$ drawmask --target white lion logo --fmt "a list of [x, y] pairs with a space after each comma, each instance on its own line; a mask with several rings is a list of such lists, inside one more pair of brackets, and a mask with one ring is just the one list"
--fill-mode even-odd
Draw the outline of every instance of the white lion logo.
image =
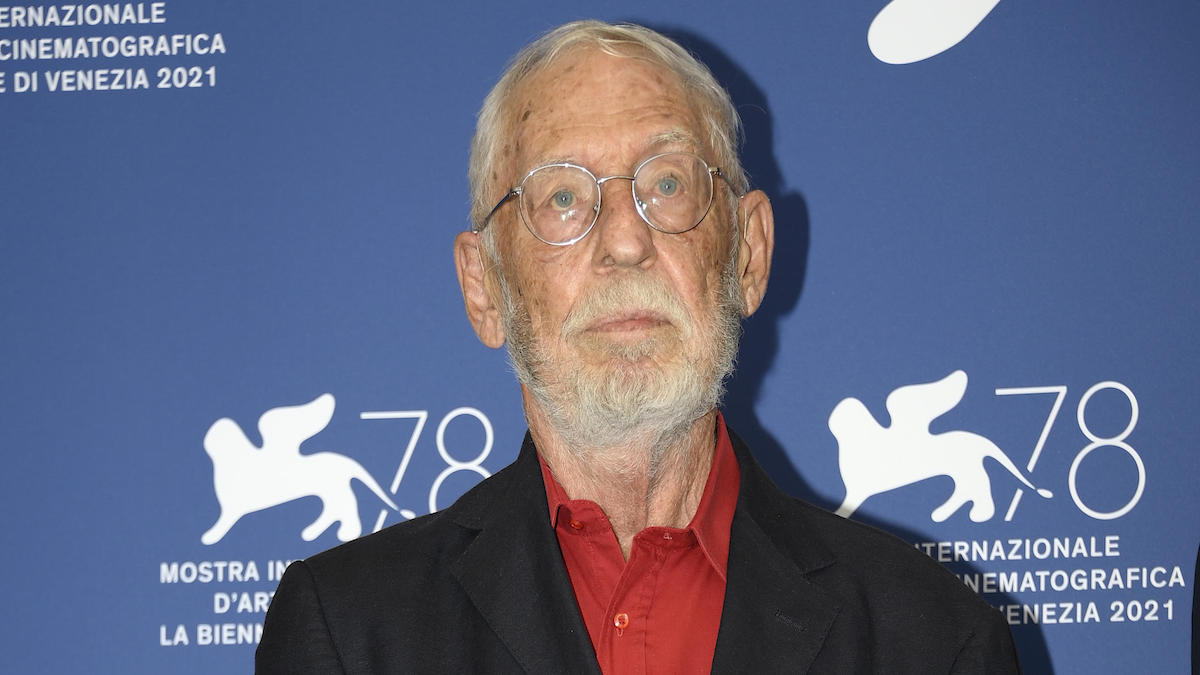
[[225, 417], [212, 424], [204, 438], [204, 447], [214, 465], [214, 488], [221, 510], [218, 521], [200, 538], [206, 546], [219, 542], [242, 516], [308, 496], [320, 497], [324, 508], [317, 519], [303, 530], [301, 535], [305, 541], [312, 541], [336, 522], [340, 522], [336, 535], [342, 542], [356, 538], [363, 533], [357, 503], [350, 481], [357, 478], [393, 509], [398, 508], [365, 468], [351, 458], [333, 452], [322, 452], [306, 455], [300, 453], [299, 444], [323, 430], [332, 418], [335, 398], [327, 392], [310, 402], [297, 406], [272, 408], [261, 415], [257, 425], [263, 442], [262, 449], [253, 445], [235, 421]]
[[967, 374], [959, 370], [936, 382], [898, 387], [886, 398], [886, 406], [892, 420], [889, 427], [882, 427], [860, 400], [848, 397], [837, 404], [829, 417], [829, 427], [838, 442], [840, 471], [846, 487], [846, 497], [836, 513], [848, 518], [868, 497], [934, 476], [947, 475], [955, 482], [955, 490], [947, 501], [932, 512], [931, 519], [941, 523], [967, 502], [973, 502], [968, 515], [974, 522], [989, 520], [995, 511], [989, 478], [983, 467], [984, 457], [992, 457], [1025, 485], [1046, 499], [1053, 496], [1049, 490], [1035, 488], [1002, 450], [986, 437], [966, 431], [951, 431], [932, 435], [928, 429], [931, 422], [957, 405], [965, 394]]

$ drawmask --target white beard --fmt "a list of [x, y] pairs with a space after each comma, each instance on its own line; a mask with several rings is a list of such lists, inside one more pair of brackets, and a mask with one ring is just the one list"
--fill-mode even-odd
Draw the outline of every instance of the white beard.
[[[736, 249], [722, 273], [720, 295], [710, 315], [693, 322], [676, 293], [662, 280], [639, 273], [619, 277], [582, 299], [564, 320], [559, 337], [562, 344], [585, 347], [590, 354], [603, 354], [599, 363], [586, 362], [577, 356], [554, 358], [541, 338], [534, 334], [533, 322], [523, 301], [516, 300], [502, 274], [500, 280], [508, 352], [513, 368], [567, 448], [594, 461], [603, 461], [605, 449], [637, 443], [647, 448], [651, 467], [660, 463], [663, 454], [686, 434], [693, 422], [717, 406], [724, 392], [724, 381], [733, 370], [740, 335], [743, 301], [736, 275]], [[633, 307], [650, 310], [669, 318], [674, 334], [656, 335], [631, 345], [588, 336], [582, 331], [596, 316]]]

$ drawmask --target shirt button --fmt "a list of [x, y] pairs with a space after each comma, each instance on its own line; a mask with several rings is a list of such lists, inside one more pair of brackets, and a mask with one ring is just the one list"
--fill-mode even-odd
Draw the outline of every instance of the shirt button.
[[578, 520], [573, 519], [568, 522], [571, 528], [578, 530], [582, 530], [584, 526], [582, 522]]
[[666, 540], [670, 540], [673, 538], [670, 532], [665, 532], [663, 535], [663, 539]]
[[615, 615], [614, 620], [614, 626], [619, 629], [625, 629], [629, 624], [629, 617], [627, 613], [622, 612]]

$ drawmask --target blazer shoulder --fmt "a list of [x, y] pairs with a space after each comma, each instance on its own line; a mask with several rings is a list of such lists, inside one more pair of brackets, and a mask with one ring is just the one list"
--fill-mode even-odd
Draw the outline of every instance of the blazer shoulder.
[[844, 518], [799, 500], [795, 500], [796, 514], [806, 520], [837, 562], [815, 574], [839, 587], [843, 596], [848, 596], [872, 614], [918, 617], [932, 625], [953, 632], [998, 618], [998, 613], [950, 571], [913, 545], [892, 534], [868, 525]]
[[843, 620], [849, 625], [867, 630], [873, 635], [872, 658], [875, 668], [887, 672], [924, 672], [1019, 673], [1019, 665], [1010, 630], [1002, 615], [946, 568], [912, 544], [874, 527], [848, 519], [796, 500], [796, 513], [807, 519], [836, 562], [809, 575], [809, 579], [834, 592], [843, 602]]
[[897, 603], [896, 611], [905, 605], [921, 612], [948, 613], [961, 617], [963, 613], [976, 613], [989, 606], [945, 568], [911, 544], [888, 532], [837, 515], [784, 493], [762, 471], [741, 439], [731, 434], [742, 468], [743, 479], [741, 501], [746, 511], [763, 529], [774, 543], [816, 579], [824, 579], [844, 597], [849, 595], [876, 609], [890, 602]]

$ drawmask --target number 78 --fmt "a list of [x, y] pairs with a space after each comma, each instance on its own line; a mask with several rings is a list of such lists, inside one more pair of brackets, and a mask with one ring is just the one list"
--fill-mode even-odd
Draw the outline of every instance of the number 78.
[[[1102, 381], [1091, 386], [1081, 398], [1077, 407], [1077, 423], [1080, 431], [1090, 442], [1076, 454], [1069, 469], [1068, 484], [1071, 496], [1075, 504], [1085, 514], [1098, 520], [1109, 520], [1119, 518], [1133, 509], [1140, 499], [1144, 491], [1146, 476], [1145, 466], [1138, 452], [1124, 441], [1136, 426], [1139, 414], [1138, 402], [1132, 391], [1124, 384], [1114, 381]], [[1080, 497], [1077, 488], [1077, 473], [1082, 462], [1095, 449], [1108, 446], [1119, 448], [1132, 458], [1137, 468], [1138, 480], [1134, 496], [1125, 504], [1114, 511], [1102, 512], [1087, 506]], [[1108, 389], [1116, 390], [1125, 395], [1130, 405], [1130, 418], [1124, 429], [1116, 435], [1105, 438], [1092, 432], [1085, 421], [1085, 408], [1095, 393]], [[1026, 468], [1030, 473], [1034, 470], [1050, 431], [1056, 420], [1067, 392], [1067, 385], [1035, 387], [999, 388], [994, 391], [997, 396], [1051, 394], [1056, 395], [1042, 430]], [[1024, 491], [1018, 487], [1013, 497], [1005, 516], [1005, 521], [1011, 521]]]

